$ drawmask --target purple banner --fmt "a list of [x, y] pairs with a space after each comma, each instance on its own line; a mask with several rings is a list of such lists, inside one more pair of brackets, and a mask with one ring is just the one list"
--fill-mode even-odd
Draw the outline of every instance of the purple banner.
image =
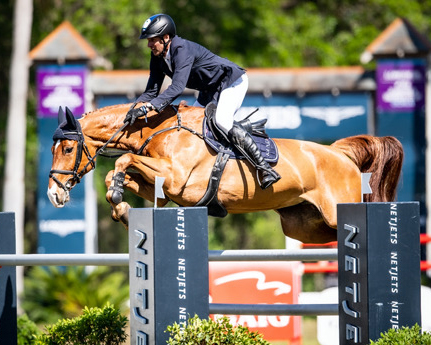
[[424, 109], [425, 101], [426, 66], [424, 60], [415, 59], [413, 60], [386, 60], [378, 62], [376, 73], [377, 89], [377, 107], [379, 111], [386, 111], [407, 112]]
[[60, 106], [69, 108], [75, 116], [79, 116], [85, 112], [85, 81], [87, 73], [87, 69], [84, 65], [74, 66], [69, 66], [42, 66], [37, 69], [36, 78], [38, 93], [38, 117], [43, 118], [52, 117], [56, 117]]

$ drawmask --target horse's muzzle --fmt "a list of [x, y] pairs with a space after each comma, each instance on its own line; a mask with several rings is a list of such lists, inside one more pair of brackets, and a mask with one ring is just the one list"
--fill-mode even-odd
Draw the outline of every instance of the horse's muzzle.
[[50, 188], [48, 188], [47, 193], [49, 199], [53, 206], [57, 208], [61, 208], [65, 206], [65, 205], [69, 200], [69, 192], [60, 188], [55, 184]]

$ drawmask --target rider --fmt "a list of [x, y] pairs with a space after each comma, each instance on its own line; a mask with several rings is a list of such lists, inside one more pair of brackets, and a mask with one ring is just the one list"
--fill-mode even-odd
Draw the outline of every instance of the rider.
[[[248, 86], [248, 79], [244, 69], [230, 61], [214, 54], [204, 47], [194, 42], [183, 39], [176, 35], [176, 26], [171, 17], [165, 14], [157, 14], [152, 16], [145, 21], [141, 30], [140, 39], [147, 39], [148, 46], [151, 50], [150, 75], [146, 89], [135, 101], [135, 105], [141, 101], [145, 105], [129, 110], [124, 121], [133, 124], [138, 117], [143, 116], [150, 110], [155, 110], [159, 113], [181, 95], [186, 87], [197, 90], [199, 94], [194, 106], [204, 107], [211, 103], [217, 106], [215, 117], [216, 124], [230, 142], [244, 151], [253, 165], [261, 171], [262, 177], [260, 183], [263, 190], [280, 179], [280, 175], [266, 162], [251, 135], [238, 123], [234, 121], [234, 115], [241, 105], [245, 96]], [[171, 84], [164, 92], [160, 93], [161, 86], [166, 74], [173, 80]]]

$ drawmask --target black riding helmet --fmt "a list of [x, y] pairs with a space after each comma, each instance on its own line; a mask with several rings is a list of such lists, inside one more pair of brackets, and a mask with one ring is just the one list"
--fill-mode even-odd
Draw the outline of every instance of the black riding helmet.
[[156, 14], [147, 19], [144, 23], [142, 27], [141, 32], [140, 39], [145, 39], [155, 37], [162, 37], [167, 33], [171, 39], [176, 35], [176, 27], [174, 22], [170, 16], [165, 14]]

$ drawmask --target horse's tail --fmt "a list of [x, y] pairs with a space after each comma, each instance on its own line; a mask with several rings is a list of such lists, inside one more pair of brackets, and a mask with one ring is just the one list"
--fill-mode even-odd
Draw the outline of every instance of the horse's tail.
[[370, 186], [373, 193], [364, 195], [364, 201], [371, 202], [387, 202], [394, 201], [396, 194], [396, 189], [399, 179], [401, 171], [404, 154], [402, 144], [394, 137], [390, 136], [380, 137], [376, 137], [368, 135], [359, 135], [338, 140], [331, 145], [339, 149], [351, 159], [358, 167], [362, 173], [372, 173], [370, 181]]

